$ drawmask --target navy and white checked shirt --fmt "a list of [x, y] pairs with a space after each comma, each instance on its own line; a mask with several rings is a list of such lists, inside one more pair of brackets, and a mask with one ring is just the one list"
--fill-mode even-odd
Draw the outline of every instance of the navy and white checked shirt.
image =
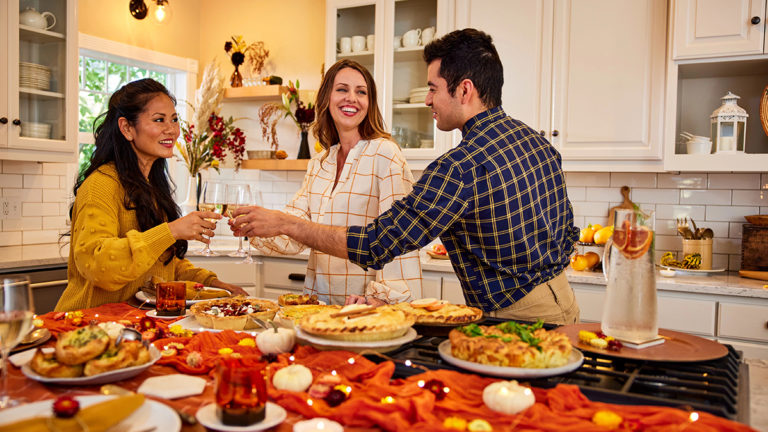
[[463, 139], [457, 147], [445, 153], [429, 165], [409, 195], [396, 202], [369, 225], [348, 227], [347, 247], [350, 260], [364, 268], [378, 269], [398, 255], [424, 246], [438, 235], [445, 245], [462, 286], [467, 304], [491, 311], [506, 308], [522, 298], [536, 286], [553, 278], [566, 268], [579, 230], [573, 225], [573, 211], [567, 196], [560, 155], [550, 143], [527, 125], [506, 115], [501, 106], [481, 113], [466, 122], [462, 129]]

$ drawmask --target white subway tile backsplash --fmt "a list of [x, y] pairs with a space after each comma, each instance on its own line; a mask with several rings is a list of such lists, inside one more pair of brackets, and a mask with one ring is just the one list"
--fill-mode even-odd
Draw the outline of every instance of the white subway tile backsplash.
[[763, 173], [762, 175], [761, 173], [760, 189], [768, 189], [768, 173]]
[[67, 192], [62, 189], [42, 189], [42, 202], [66, 202], [67, 196]]
[[589, 223], [596, 223], [589, 217], [606, 217], [609, 207], [608, 203], [594, 202], [587, 203], [583, 202], [576, 203], [572, 203], [574, 215], [579, 216], [584, 216]]
[[19, 174], [8, 174], [2, 173], [4, 174], [0, 174], [0, 188], [23, 188], [23, 176]]
[[585, 227], [589, 224], [587, 224], [584, 216], [575, 216], [574, 214], [574, 226], [578, 227], [580, 228]]
[[5, 262], [13, 262], [22, 260], [22, 246], [6, 246], [4, 247], [0, 247], [0, 261]]
[[676, 204], [679, 204], [679, 197], [680, 193], [678, 189], [657, 189], [635, 188], [631, 190], [631, 200], [636, 203]]
[[741, 254], [741, 242], [739, 239], [721, 238], [713, 238], [713, 251], [717, 251], [718, 253], [737, 254]]
[[14, 246], [22, 244], [22, 232], [18, 231], [10, 231], [8, 232], [0, 232], [0, 246]]
[[729, 235], [730, 231], [730, 223], [726, 222], [712, 221], [706, 220], [702, 220], [694, 218], [698, 228], [702, 229], [707, 228], [713, 229], [714, 237], [733, 237]]
[[260, 176], [260, 181], [265, 182], [285, 182], [287, 179], [287, 173], [290, 171], [261, 171]]
[[[729, 228], [727, 237], [734, 238], [742, 238], [743, 230], [743, 225], [746, 223], [738, 222], [728, 222]], [[719, 234], [715, 233], [716, 237]]]
[[16, 189], [22, 192], [19, 197], [23, 203], [39, 203], [43, 201], [43, 189], [35, 188], [31, 188], [27, 189]]
[[60, 185], [60, 176], [33, 175], [24, 175], [24, 181], [23, 188], [37, 188], [58, 189]]
[[59, 207], [60, 207], [58, 203], [22, 203], [22, 217], [41, 216], [55, 216], [59, 215]]
[[[741, 254], [734, 254], [732, 255], [728, 255], [728, 264], [727, 268], [732, 271], [736, 271], [740, 269], [741, 265]], [[718, 268], [726, 268], [724, 265], [723, 266]]]
[[42, 163], [35, 162], [19, 161], [13, 161], [5, 160], [3, 166], [3, 173], [12, 174], [42, 174]]
[[768, 190], [733, 190], [732, 204], [735, 205], [762, 206], [768, 205]]
[[584, 201], [586, 198], [586, 188], [579, 186], [566, 186], [568, 198], [571, 202], [576, 201]]
[[20, 218], [8, 219], [3, 221], [3, 231], [29, 231], [38, 230], [42, 229], [42, 217], [38, 216], [33, 216], [31, 217], [24, 217]]
[[731, 190], [688, 190], [684, 189], [680, 191], [680, 204], [696, 204], [729, 205], [731, 204]]
[[68, 257], [69, 249], [69, 244], [57, 244], [24, 245], [22, 248], [22, 259], [25, 260], [41, 259], [60, 258], [66, 259]]
[[42, 174], [49, 175], [59, 175], [63, 176], [67, 175], [68, 169], [69, 164], [63, 163], [42, 163]]
[[54, 243], [58, 242], [60, 233], [58, 230], [41, 230], [37, 231], [25, 231], [22, 236], [24, 245], [37, 244], [41, 244]]
[[[712, 261], [712, 269], [728, 269], [729, 267], [729, 258], [734, 255], [720, 254], [713, 254]], [[732, 269], [738, 269], [738, 267], [730, 267]], [[739, 261], [740, 263], [740, 258]]]
[[593, 202], [614, 202], [621, 199], [622, 196], [620, 192], [620, 188], [594, 187], [586, 187], [586, 201]]
[[740, 222], [744, 221], [744, 216], [747, 215], [757, 214], [758, 207], [719, 206], [706, 206], [706, 221], [727, 221]]
[[42, 218], [42, 229], [50, 230], [52, 229], [64, 231], [68, 231], [69, 228], [67, 222], [68, 221], [67, 217], [59, 216], [46, 216]]
[[678, 251], [682, 250], [682, 244], [681, 237], [676, 235], [657, 235], [655, 239], [656, 260], [660, 260], [660, 259], [664, 252], [669, 251]]
[[287, 173], [286, 180], [288, 181], [299, 182], [299, 183], [303, 182], [303, 180], [306, 174], [306, 172], [302, 171], [290, 171]]
[[656, 235], [677, 235], [677, 224], [675, 220], [659, 219], [657, 217], [655, 228]]
[[664, 174], [660, 173], [658, 176], [658, 188], [665, 188], [696, 189], [705, 189], [707, 186], [707, 174], [703, 173], [670, 174]]
[[657, 187], [657, 175], [654, 173], [611, 173], [610, 178], [610, 186], [615, 187], [628, 186], [632, 188], [637, 187], [653, 188]]
[[570, 186], [591, 186], [595, 187], [606, 186], [604, 187], [610, 186], [610, 173], [577, 172], [566, 172], [566, 183]]
[[760, 173], [746, 173], [742, 174], [726, 173], [710, 173], [708, 176], [708, 189], [758, 189], [760, 184]]
[[673, 219], [687, 217], [692, 217], [698, 220], [698, 219], [705, 220], [706, 206], [676, 205], [672, 205], [660, 204], [656, 206], [656, 219]]
[[300, 188], [301, 184], [300, 182], [291, 182], [286, 181], [282, 182], [274, 182], [272, 188], [272, 192], [283, 192], [292, 196]]

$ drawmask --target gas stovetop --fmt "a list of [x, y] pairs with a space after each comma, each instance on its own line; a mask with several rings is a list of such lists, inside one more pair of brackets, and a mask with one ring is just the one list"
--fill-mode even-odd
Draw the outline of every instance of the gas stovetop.
[[[551, 388], [561, 383], [577, 385], [590, 400], [621, 404], [670, 406], [688, 410], [700, 410], [749, 425], [749, 402], [748, 367], [743, 361], [741, 353], [726, 345], [728, 353], [725, 357], [711, 361], [687, 363], [659, 362], [619, 358], [600, 353], [584, 352], [584, 364], [573, 372], [557, 376], [524, 380], [534, 387]], [[409, 362], [431, 369], [448, 369], [470, 373], [443, 361], [438, 352], [437, 346], [447, 338], [443, 335], [437, 336], [423, 336], [386, 355], [396, 361], [395, 378], [402, 378], [421, 373], [421, 369], [409, 366]], [[487, 319], [482, 324], [495, 324], [503, 320]], [[373, 356], [373, 361], [382, 361]]]

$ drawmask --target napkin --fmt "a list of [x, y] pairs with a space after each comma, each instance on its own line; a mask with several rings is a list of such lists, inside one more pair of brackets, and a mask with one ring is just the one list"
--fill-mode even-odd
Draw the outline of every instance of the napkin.
[[[29, 349], [13, 355], [9, 357], [9, 361], [16, 367], [21, 367], [31, 361], [38, 349]], [[49, 353], [54, 351], [54, 348], [42, 348], [42, 353]]]
[[173, 399], [202, 394], [206, 385], [206, 381], [204, 378], [181, 374], [166, 375], [147, 378], [141, 385], [136, 392], [165, 399]]
[[53, 425], [58, 432], [80, 432], [84, 429], [80, 426], [80, 421], [87, 426], [89, 432], [103, 432], [125, 419], [144, 403], [144, 396], [139, 393], [112, 399], [83, 408], [77, 413], [77, 418], [37, 417], [0, 426], [0, 432], [50, 432], [49, 423]]

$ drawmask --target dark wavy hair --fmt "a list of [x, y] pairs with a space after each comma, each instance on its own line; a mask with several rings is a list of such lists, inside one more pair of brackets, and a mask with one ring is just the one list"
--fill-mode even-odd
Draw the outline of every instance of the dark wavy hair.
[[361, 73], [366, 83], [369, 101], [367, 115], [358, 128], [361, 138], [367, 140], [379, 138], [386, 138], [391, 139], [391, 135], [384, 128], [383, 119], [378, 107], [376, 85], [372, 76], [368, 70], [358, 62], [343, 58], [330, 67], [324, 76], [317, 94], [315, 106], [317, 119], [313, 127], [313, 133], [318, 139], [323, 148], [328, 149], [339, 142], [339, 136], [329, 109], [331, 94], [336, 75], [343, 69], [348, 68], [355, 70]]
[[501, 105], [501, 99], [503, 83], [503, 68], [500, 58], [490, 35], [472, 28], [467, 28], [449, 33], [425, 46], [423, 56], [428, 65], [437, 60], [441, 60], [439, 75], [446, 80], [449, 93], [453, 96], [457, 87], [463, 79], [468, 79], [472, 81], [483, 104], [488, 108], [493, 108]]
[[[128, 210], [134, 210], [141, 231], [145, 231], [165, 222], [170, 222], [179, 218], [181, 213], [172, 196], [172, 184], [167, 172], [167, 161], [159, 157], [152, 165], [147, 179], [144, 178], [139, 168], [138, 159], [131, 142], [127, 140], [120, 130], [118, 120], [123, 116], [130, 124], [135, 126], [139, 116], [146, 109], [146, 105], [156, 96], [165, 95], [176, 105], [176, 99], [162, 84], [152, 79], [142, 79], [126, 84], [110, 97], [107, 112], [100, 115], [94, 122], [95, 149], [87, 167], [78, 177], [73, 190], [75, 196], [85, 179], [105, 164], [114, 164], [120, 182], [125, 190], [124, 207]], [[187, 240], [178, 240], [166, 250], [171, 252], [164, 264], [169, 264], [173, 257], [183, 258], [188, 248]], [[69, 211], [71, 219], [74, 206], [74, 201]]]

